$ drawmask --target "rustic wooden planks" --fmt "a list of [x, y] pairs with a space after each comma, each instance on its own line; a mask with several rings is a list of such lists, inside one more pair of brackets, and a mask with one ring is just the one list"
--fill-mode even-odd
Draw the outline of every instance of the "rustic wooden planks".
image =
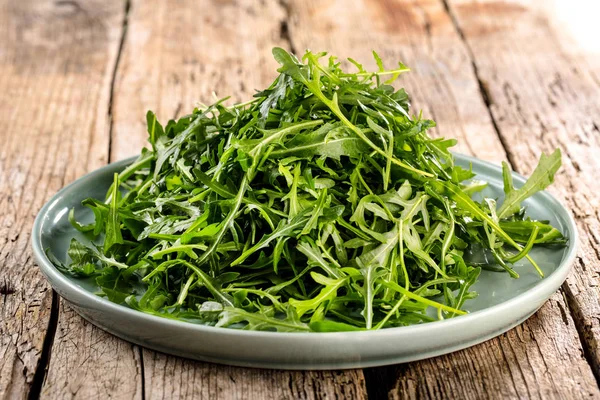
[[558, 293], [539, 311], [525, 323], [497, 338], [470, 349], [444, 356], [398, 367], [397, 379], [390, 392], [392, 398], [443, 398], [452, 397], [469, 399], [492, 398], [588, 398], [599, 395], [594, 377], [583, 356], [580, 343], [577, 336], [573, 335], [574, 327], [573, 320], [565, 309], [564, 301]]
[[600, 172], [600, 124], [598, 94], [600, 83], [597, 67], [597, 58], [587, 57], [581, 52], [577, 42], [567, 40], [568, 36], [561, 32], [555, 16], [528, 8], [524, 1], [510, 4], [451, 1], [450, 5], [458, 27], [463, 33], [466, 43], [471, 49], [480, 79], [486, 82], [489, 89], [492, 114], [513, 165], [519, 172], [528, 173], [534, 169], [536, 154], [559, 147], [563, 150], [563, 169], [551, 191], [564, 200], [576, 218], [581, 238], [581, 246], [574, 273], [570, 275], [563, 288], [583, 343], [586, 354], [593, 367], [596, 378], [600, 377], [600, 349], [598, 342], [600, 335], [600, 291], [599, 287], [600, 255], [600, 204], [597, 188], [597, 178]]
[[[368, 64], [371, 50], [376, 49], [385, 60], [401, 60], [415, 69], [400, 81], [413, 96], [415, 105], [437, 120], [441, 134], [459, 139], [464, 145], [458, 150], [494, 161], [503, 160], [507, 155], [502, 136], [498, 136], [495, 118], [486, 105], [487, 83], [479, 81], [471, 51], [463, 40], [443, 2], [430, 0], [414, 2], [402, 1], [365, 1], [349, 3], [340, 1], [324, 5], [320, 2], [292, 1], [289, 6], [291, 41], [298, 53], [309, 47], [316, 51], [326, 49], [339, 56], [350, 56]], [[450, 355], [401, 366], [396, 369], [380, 368], [366, 371], [367, 381], [372, 393], [401, 398], [483, 398], [494, 394], [499, 397], [544, 397], [556, 395], [581, 398], [600, 394], [591, 369], [586, 361], [576, 328], [565, 301], [560, 293], [554, 296], [534, 317], [521, 326], [487, 343]], [[531, 167], [539, 155], [539, 150], [526, 155]], [[486, 43], [482, 42], [480, 51], [484, 51]], [[472, 19], [480, 21], [473, 12]], [[496, 18], [492, 11], [489, 18]]]
[[77, 314], [63, 301], [60, 308], [59, 321], [53, 345], [47, 376], [41, 392], [42, 398], [79, 398], [83, 399], [94, 398], [115, 398], [142, 399], [143, 383], [140, 356], [141, 349], [134, 345], [117, 338], [103, 331], [84, 320]]
[[182, 398], [199, 399], [212, 399], [216, 398], [231, 399], [318, 399], [330, 398], [355, 399], [366, 399], [364, 378], [361, 370], [341, 371], [286, 371], [239, 368], [206, 363], [196, 362], [151, 351], [144, 350], [145, 380], [146, 399]]
[[[368, 397], [417, 398], [557, 397], [576, 398], [600, 396], [594, 374], [600, 378], [599, 321], [600, 202], [594, 188], [600, 165], [596, 157], [600, 147], [598, 60], [581, 53], [562, 31], [556, 18], [523, 2], [448, 0], [364, 0], [353, 2], [256, 1], [168, 1], [150, 4], [139, 0], [105, 1], [0, 1], [0, 136], [0, 340], [0, 398], [46, 397], [186, 398], [364, 398]], [[163, 121], [186, 112], [197, 101], [207, 102], [232, 93], [232, 101], [246, 99], [276, 76], [269, 49], [275, 45], [302, 51], [307, 47], [359, 59], [369, 66], [371, 49], [376, 49], [386, 61], [402, 60], [415, 70], [400, 80], [412, 95], [414, 105], [439, 122], [438, 134], [457, 137], [462, 143], [458, 150], [496, 162], [507, 159], [519, 172], [530, 173], [540, 152], [562, 147], [565, 165], [552, 191], [565, 201], [575, 214], [583, 238], [575, 272], [542, 309], [523, 325], [492, 341], [451, 355], [398, 366], [348, 371], [298, 372], [245, 369], [190, 361], [139, 348], [93, 327], [52, 294], [31, 259], [29, 231], [37, 210], [55, 191], [86, 171], [136, 153], [145, 142], [144, 111], [154, 109]]]
[[129, 31], [116, 78], [113, 108], [114, 114], [114, 130], [112, 138], [111, 159], [115, 160], [138, 154], [140, 149], [147, 143], [145, 112], [151, 108], [164, 123], [170, 119], [188, 112], [199, 102], [209, 104], [220, 98], [231, 96], [230, 103], [250, 98], [257, 90], [271, 83], [276, 76], [277, 65], [270, 55], [270, 47], [287, 45], [281, 34], [281, 24], [285, 17], [282, 7], [274, 2], [233, 1], [219, 2], [210, 1], [196, 2], [165, 1], [154, 4], [133, 0], [129, 20]]
[[29, 240], [33, 220], [42, 204], [61, 187], [90, 168], [95, 168], [106, 162], [107, 136], [108, 85], [111, 66], [116, 54], [117, 29], [120, 24], [122, 8], [117, 4], [106, 4], [101, 1], [90, 1], [84, 5], [63, 1], [52, 2], [25, 0], [16, 2], [2, 1], [0, 7], [0, 132], [2, 143], [0, 152], [0, 398], [25, 398], [31, 390], [34, 395], [40, 390], [56, 324], [58, 301], [32, 260]]
[[[87, 151], [79, 154], [75, 151], [68, 154], [72, 157], [80, 157], [87, 169], [94, 169], [108, 162], [109, 137], [112, 116], [110, 106], [113, 77], [119, 56], [121, 39], [124, 32], [124, 23], [127, 3], [123, 1], [106, 4], [102, 2], [82, 3], [68, 1], [51, 3], [63, 10], [65, 21], [79, 20], [78, 26], [48, 26], [46, 34], [61, 35], [71, 39], [46, 58], [51, 59], [57, 54], [68, 54], [76, 60], [87, 60], [87, 62], [77, 61], [75, 73], [66, 75], [79, 90], [88, 90], [91, 84], [96, 85], [98, 93], [95, 97], [66, 99], [60, 104], [62, 115], [90, 115], [88, 125], [73, 126], [65, 130], [62, 140], [73, 145], [88, 146]], [[45, 398], [78, 398], [124, 396], [132, 398], [141, 396], [141, 380], [135, 374], [139, 364], [134, 357], [137, 349], [82, 320], [68, 305], [62, 301], [54, 312], [58, 319], [54, 340], [49, 347], [49, 360], [47, 375], [41, 388], [41, 395]], [[74, 178], [83, 174], [86, 170], [81, 168], [75, 173], [71, 173], [53, 192]], [[82, 132], [93, 137], [93, 142], [80, 141]], [[80, 53], [73, 53], [73, 43], [81, 47]], [[50, 13], [57, 12], [51, 8]]]

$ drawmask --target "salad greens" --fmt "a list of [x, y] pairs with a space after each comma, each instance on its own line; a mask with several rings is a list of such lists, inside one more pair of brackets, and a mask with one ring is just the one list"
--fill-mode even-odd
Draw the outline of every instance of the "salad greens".
[[[350, 58], [358, 72], [345, 72], [336, 58], [308, 51], [301, 60], [277, 47], [272, 53], [281, 66], [273, 84], [246, 103], [226, 107], [224, 99], [162, 126], [151, 111], [147, 115], [150, 150], [144, 149], [138, 159], [116, 176], [104, 200], [86, 199], [82, 204], [92, 210], [96, 220], [87, 226], [78, 223], [73, 209], [69, 217], [73, 225], [91, 240], [85, 243], [72, 239], [67, 266], [54, 261], [64, 273], [95, 280], [103, 297], [153, 315], [223, 327], [286, 332], [378, 329], [413, 324], [465, 314], [463, 304], [477, 295], [471, 289], [482, 268], [505, 271], [515, 278], [519, 277], [512, 264], [524, 258], [543, 275], [529, 253], [534, 245], [563, 245], [567, 240], [547, 222], [527, 219], [521, 202], [551, 184], [561, 162], [560, 152], [542, 156], [539, 165], [523, 188], [514, 188], [507, 164], [503, 166], [505, 200], [499, 207], [494, 199], [473, 200], [472, 195], [485, 187], [471, 171], [456, 165], [449, 150], [456, 140], [430, 137], [426, 131], [436, 123], [410, 114], [407, 92], [389, 85], [408, 68], [401, 64], [389, 71], [375, 52], [378, 71], [370, 72]], [[485, 262], [476, 261], [472, 253], [486, 254]]]

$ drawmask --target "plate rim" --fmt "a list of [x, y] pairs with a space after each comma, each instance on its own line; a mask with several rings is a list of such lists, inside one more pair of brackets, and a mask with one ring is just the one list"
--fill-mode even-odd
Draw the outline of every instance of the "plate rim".
[[[466, 326], [490, 314], [501, 314], [507, 310], [532, 301], [537, 295], [553, 288], [550, 295], [560, 287], [572, 270], [579, 248], [579, 234], [576, 223], [571, 212], [553, 195], [545, 190], [534, 195], [544, 197], [565, 220], [565, 228], [569, 235], [569, 243], [566, 253], [556, 270], [526, 291], [510, 299], [496, 305], [453, 318], [412, 325], [374, 330], [331, 332], [279, 332], [246, 330], [217, 327], [170, 319], [140, 312], [97, 295], [73, 283], [50, 262], [42, 246], [42, 233], [47, 214], [71, 188], [98, 175], [103, 175], [105, 171], [124, 167], [136, 160], [138, 155], [107, 164], [83, 175], [59, 190], [41, 207], [34, 221], [32, 229], [32, 249], [39, 268], [52, 287], [66, 292], [71, 291], [76, 295], [84, 297], [97, 307], [111, 313], [118, 313], [126, 317], [141, 318], [176, 329], [190, 329], [199, 333], [218, 333], [224, 336], [244, 337], [256, 339], [271, 339], [280, 338], [317, 340], [325, 337], [342, 339], [348, 336], [357, 340], [366, 338], [384, 340], [388, 337], [400, 335], [417, 335], [425, 331], [431, 334], [435, 330], [451, 329], [461, 325]], [[476, 163], [485, 168], [501, 175], [502, 170], [500, 166], [488, 161], [460, 153], [453, 153], [454, 157], [472, 163]], [[512, 175], [515, 182], [522, 184], [527, 178], [513, 171]], [[545, 295], [545, 299], [542, 304], [550, 297]]]

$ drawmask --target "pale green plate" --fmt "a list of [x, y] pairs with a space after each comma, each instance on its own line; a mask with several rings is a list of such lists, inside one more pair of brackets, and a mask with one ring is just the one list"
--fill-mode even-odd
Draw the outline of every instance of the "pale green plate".
[[[68, 223], [68, 211], [75, 206], [76, 213], [91, 221], [93, 215], [79, 204], [86, 197], [103, 198], [112, 180], [113, 173], [121, 170], [134, 159], [129, 159], [108, 165], [88, 174], [61, 190], [40, 210], [33, 227], [33, 251], [41, 270], [55, 290], [83, 317], [95, 325], [124, 339], [153, 349], [185, 357], [220, 363], [244, 366], [291, 369], [329, 369], [367, 367], [412, 361], [448, 353], [474, 345], [496, 336], [521, 323], [539, 308], [563, 283], [574, 262], [577, 246], [577, 230], [570, 213], [548, 192], [539, 193], [525, 202], [531, 218], [548, 220], [570, 239], [568, 247], [555, 249], [535, 248], [531, 254], [547, 276], [541, 280], [532, 266], [524, 262], [515, 267], [522, 278], [513, 280], [507, 274], [484, 271], [474, 288], [480, 296], [467, 302], [466, 307], [470, 314], [446, 320], [419, 325], [374, 331], [327, 333], [284, 333], [248, 331], [211, 327], [165, 319], [145, 314], [111, 302], [95, 295], [93, 286], [61, 274], [46, 257], [44, 249], [50, 249], [61, 261], [65, 261], [67, 248], [72, 237], [84, 238]], [[503, 195], [501, 169], [489, 163], [462, 155], [456, 155], [457, 163], [466, 166], [471, 162], [478, 178], [489, 182], [490, 186], [484, 194], [502, 201]], [[524, 178], [514, 173], [514, 181], [517, 186], [524, 182]]]

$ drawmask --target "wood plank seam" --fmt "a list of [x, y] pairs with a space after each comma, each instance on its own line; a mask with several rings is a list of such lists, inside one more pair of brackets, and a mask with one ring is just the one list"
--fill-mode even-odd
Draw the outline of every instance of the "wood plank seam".
[[58, 325], [59, 305], [59, 295], [52, 289], [52, 298], [50, 315], [48, 325], [44, 339], [41, 354], [33, 378], [28, 395], [28, 399], [39, 399], [48, 368], [53, 343]]
[[113, 111], [113, 102], [115, 91], [115, 84], [122, 55], [127, 35], [129, 22], [129, 18], [132, 0], [125, 0], [123, 20], [122, 19], [121, 34], [119, 44], [112, 73], [110, 84], [110, 89], [108, 109], [109, 132], [108, 137], [108, 163], [112, 162], [112, 139], [114, 130]]
[[143, 354], [144, 350], [141, 346], [136, 346], [137, 348], [139, 359], [140, 372], [141, 384], [141, 400], [145, 400], [146, 398], [146, 392], [145, 373], [144, 358]]
[[595, 345], [598, 346], [598, 340], [591, 334], [586, 331], [584, 323], [578, 322], [583, 320], [583, 316], [579, 310], [580, 308], [575, 300], [575, 296], [568, 285], [566, 283], [561, 286], [561, 291], [566, 301], [569, 311], [572, 316], [577, 331], [579, 335], [579, 339], [582, 344], [585, 359], [590, 365], [599, 386], [600, 388], [600, 369], [597, 364], [590, 348]]
[[280, 6], [284, 12], [284, 17], [281, 22], [280, 34], [280, 38], [287, 43], [289, 49], [293, 54], [298, 55], [297, 49], [295, 47], [290, 34], [289, 27], [289, 21], [292, 14], [291, 9], [291, 5], [289, 4], [289, 0], [278, 0]]
[[470, 59], [473, 74], [478, 83], [479, 91], [486, 108], [494, 130], [506, 154], [509, 163], [513, 169], [515, 165], [514, 160], [514, 156], [511, 152], [509, 147], [505, 141], [505, 138], [501, 135], [497, 120], [493, 114], [491, 109], [492, 99], [484, 80], [482, 79], [476, 62], [474, 53], [465, 36], [464, 32], [457, 19], [450, 7], [447, 0], [440, 0], [452, 24], [464, 46]]
[[[60, 298], [56, 292], [52, 289], [52, 299], [49, 320], [44, 339], [41, 353], [27, 396], [28, 399], [39, 399], [48, 371], [54, 341], [58, 325], [58, 321], [60, 310]], [[121, 32], [120, 44], [117, 53], [113, 67], [110, 89], [108, 117], [112, 133], [112, 101], [114, 89], [114, 83], [123, 46], [127, 30], [127, 26], [130, 4], [130, 0], [125, 0], [125, 10]], [[109, 135], [108, 148], [108, 155], [110, 163], [110, 137]], [[62, 186], [66, 184], [64, 175]], [[143, 375], [143, 363], [141, 366]], [[144, 393], [142, 386], [142, 394]]]

